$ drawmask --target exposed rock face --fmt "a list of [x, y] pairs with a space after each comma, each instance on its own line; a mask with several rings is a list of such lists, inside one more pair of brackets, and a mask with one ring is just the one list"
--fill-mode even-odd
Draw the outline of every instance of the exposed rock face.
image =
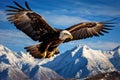
[[120, 71], [114, 71], [112, 72], [100, 74], [93, 76], [90, 77], [84, 80], [120, 80]]

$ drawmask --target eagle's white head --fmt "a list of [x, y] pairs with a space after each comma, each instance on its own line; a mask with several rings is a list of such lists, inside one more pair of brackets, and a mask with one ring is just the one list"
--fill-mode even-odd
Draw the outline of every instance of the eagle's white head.
[[72, 39], [73, 38], [72, 34], [68, 31], [66, 30], [64, 30], [60, 32], [59, 40], [60, 38], [60, 40], [64, 40], [69, 38]]

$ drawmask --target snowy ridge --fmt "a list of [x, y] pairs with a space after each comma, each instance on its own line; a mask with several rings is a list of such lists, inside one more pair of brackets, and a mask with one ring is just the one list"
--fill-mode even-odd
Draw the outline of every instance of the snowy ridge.
[[16, 53], [11, 51], [11, 50], [6, 47], [5, 47], [1, 45], [0, 46], [0, 80], [58, 80], [56, 79], [61, 80], [62, 80], [64, 79], [55, 72], [50, 69], [37, 65], [38, 60], [36, 60], [30, 55], [23, 52]]
[[[47, 62], [48, 63], [41, 65], [47, 67], [48, 67], [54, 70], [61, 75], [66, 78], [83, 78], [88, 76], [97, 74], [102, 73], [114, 71], [118, 69], [120, 69], [120, 58], [117, 57], [117, 58], [119, 62], [116, 62], [116, 64], [114, 64], [115, 62], [115, 56], [113, 55], [116, 55], [120, 53], [120, 52], [111, 51], [107, 51], [95, 50], [92, 49], [87, 46], [86, 45], [81, 47], [80, 45], [76, 47], [71, 50], [67, 51], [63, 54], [59, 55], [60, 56], [55, 57], [53, 61]], [[116, 66], [118, 67], [115, 67]]]

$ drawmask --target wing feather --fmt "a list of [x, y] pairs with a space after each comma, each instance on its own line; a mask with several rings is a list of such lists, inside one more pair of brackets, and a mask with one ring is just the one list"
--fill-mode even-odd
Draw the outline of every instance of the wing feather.
[[[95, 36], [105, 35], [102, 33], [109, 33], [108, 30], [113, 30], [110, 28], [115, 26], [111, 25], [110, 21], [112, 20], [108, 21], [110, 22], [104, 21], [106, 22], [85, 22], [74, 25], [66, 29], [67, 30], [73, 35], [73, 39], [72, 40], [76, 40], [83, 39]], [[66, 39], [68, 40], [65, 40], [65, 42], [72, 41], [70, 39]]]
[[7, 17], [8, 21], [10, 21], [12, 24], [13, 22], [16, 27], [17, 28], [22, 31], [34, 40], [37, 41], [37, 40], [41, 40], [41, 37], [45, 35], [45, 34], [52, 33], [56, 32], [56, 29], [52, 28], [45, 20], [44, 18], [43, 20], [43, 17], [36, 13], [32, 11], [26, 1], [25, 4], [26, 8], [25, 8], [16, 2], [14, 0], [14, 4], [17, 6], [6, 6], [10, 9], [5, 10], [10, 13], [6, 14], [8, 15], [8, 19]]
[[28, 10], [32, 11], [27, 2], [25, 0], [25, 4]]
[[11, 8], [17, 10], [22, 10], [18, 8], [13, 6], [8, 6], [6, 7]]
[[17, 3], [18, 2], [13, 1], [17, 7], [18, 6], [21, 10], [25, 10], [26, 9]]

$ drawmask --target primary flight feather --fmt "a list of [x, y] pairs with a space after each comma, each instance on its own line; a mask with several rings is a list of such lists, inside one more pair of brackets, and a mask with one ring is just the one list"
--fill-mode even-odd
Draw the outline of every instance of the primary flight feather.
[[7, 6], [8, 8], [8, 10], [5, 10], [9, 12], [7, 15], [8, 15], [8, 21], [9, 21], [15, 25], [16, 27], [17, 28], [22, 31], [31, 38], [35, 41], [39, 41], [41, 43], [33, 45], [25, 48], [33, 57], [38, 58], [48, 58], [54, 56], [54, 55], [59, 53], [59, 52], [58, 48], [59, 44], [67, 42], [74, 40], [78, 40], [88, 38], [90, 37], [104, 35], [104, 33], [108, 33], [107, 29], [108, 30], [111, 30], [111, 26], [109, 21], [101, 22], [85, 22], [76, 24], [64, 30], [60, 29], [57, 29], [50, 26], [45, 20], [42, 16], [32, 11], [26, 1], [25, 4], [26, 8], [22, 7], [21, 5], [14, 1], [14, 4], [17, 6]]

